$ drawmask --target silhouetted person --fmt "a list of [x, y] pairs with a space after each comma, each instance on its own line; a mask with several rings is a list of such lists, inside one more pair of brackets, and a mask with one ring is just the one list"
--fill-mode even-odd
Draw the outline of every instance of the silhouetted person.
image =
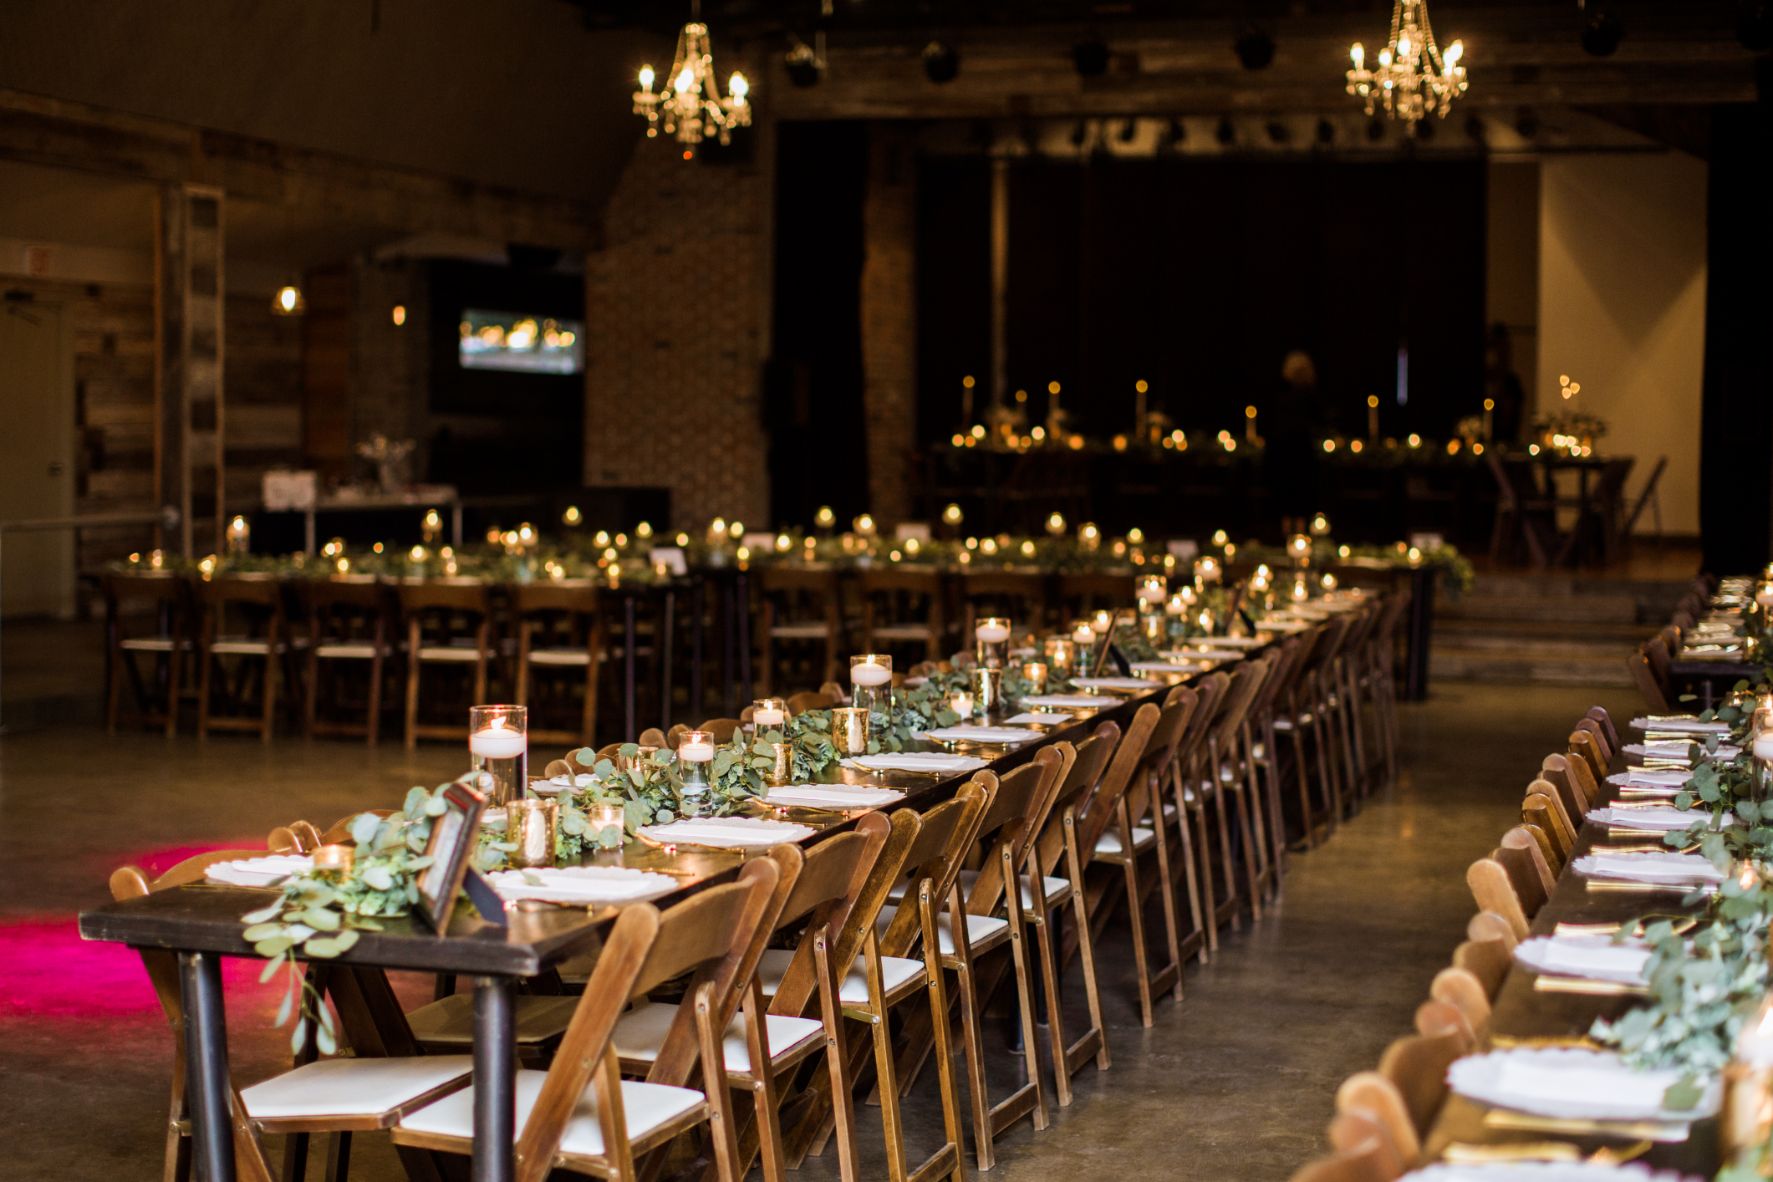
[[1497, 321], [1489, 330], [1485, 356], [1485, 397], [1493, 401], [1494, 406], [1491, 415], [1491, 436], [1494, 441], [1506, 444], [1515, 444], [1521, 439], [1525, 409], [1525, 398], [1523, 385], [1513, 366], [1510, 334], [1505, 325]]
[[1282, 384], [1269, 401], [1268, 411], [1261, 424], [1265, 445], [1263, 464], [1264, 478], [1273, 503], [1282, 517], [1283, 536], [1306, 531], [1309, 518], [1319, 509], [1318, 474], [1321, 453], [1322, 415], [1318, 397], [1316, 368], [1310, 356], [1300, 350], [1288, 354], [1281, 369]]

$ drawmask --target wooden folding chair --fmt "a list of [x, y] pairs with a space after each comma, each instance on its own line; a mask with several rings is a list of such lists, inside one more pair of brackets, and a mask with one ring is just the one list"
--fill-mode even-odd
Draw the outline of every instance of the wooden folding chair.
[[445, 724], [421, 722], [421, 684], [427, 667], [471, 668], [469, 704], [485, 701], [489, 662], [491, 658], [491, 594], [488, 585], [475, 580], [435, 581], [404, 583], [397, 589], [401, 610], [407, 624], [405, 734], [406, 747], [413, 748], [420, 737], [461, 739], [461, 719]]
[[1431, 997], [1418, 1005], [1413, 1018], [1413, 1024], [1417, 1033], [1424, 1035], [1435, 1035], [1451, 1030], [1457, 1030], [1469, 1044], [1476, 1045], [1476, 1037], [1465, 1014], [1452, 1004]]
[[862, 604], [862, 651], [877, 652], [910, 649], [914, 660], [938, 660], [943, 651], [947, 625], [943, 610], [944, 588], [941, 574], [937, 569], [883, 568], [876, 567], [859, 572], [857, 588]]
[[[714, 1148], [714, 1164], [721, 1182], [741, 1180], [727, 1072], [722, 999], [741, 991], [735, 975], [750, 947], [760, 938], [780, 881], [779, 860], [766, 856], [748, 861], [734, 883], [708, 888], [664, 912], [646, 903], [625, 906], [607, 937], [588, 986], [579, 999], [561, 1051], [547, 1071], [521, 1070], [517, 1073], [517, 1177], [520, 1182], [543, 1182], [555, 1168], [628, 1182], [643, 1176], [636, 1161], [686, 1130], [707, 1124]], [[622, 1007], [673, 979], [690, 973], [689, 985], [665, 1036], [666, 1048], [645, 1082], [622, 1079], [615, 1042]], [[473, 1150], [473, 1087], [404, 1117], [394, 1130], [395, 1143], [460, 1154]], [[702, 1090], [685, 1086], [695, 1063], [700, 1062]]]
[[1494, 999], [1500, 990], [1512, 963], [1512, 951], [1502, 939], [1468, 939], [1456, 947], [1451, 964], [1469, 973], [1479, 982], [1487, 998]]
[[[283, 1174], [300, 1178], [308, 1134], [334, 1133], [329, 1176], [342, 1182], [348, 1169], [350, 1133], [390, 1128], [403, 1114], [467, 1084], [472, 1067], [471, 1056], [386, 1057], [386, 1047], [366, 1045], [371, 1037], [360, 1027], [346, 1026], [354, 1056], [304, 1061], [289, 1071], [230, 1095], [230, 1116], [237, 1167], [248, 1182], [271, 1182], [272, 1175], [259, 1135], [291, 1134], [291, 1152]], [[189, 1177], [191, 1167], [190, 1125], [186, 1097], [185, 1019], [176, 958], [169, 950], [138, 949], [174, 1036], [174, 1064], [164, 1168], [166, 1182]], [[121, 901], [204, 880], [207, 869], [218, 862], [264, 855], [265, 850], [221, 850], [189, 857], [152, 880], [136, 866], [121, 866], [108, 881], [113, 898]], [[354, 1016], [350, 1007], [340, 1005], [341, 1020]]]
[[1606, 750], [1610, 753], [1618, 752], [1620, 745], [1618, 731], [1608, 711], [1599, 704], [1589, 708], [1584, 717], [1593, 721], [1600, 727], [1606, 743]]
[[[1584, 719], [1570, 735], [1568, 741], [1568, 751], [1573, 760], [1578, 760], [1584, 764], [1593, 780], [1597, 784], [1605, 780], [1611, 760], [1612, 754], [1597, 737], [1598, 727], [1592, 720]], [[1582, 729], [1583, 722], [1593, 729]]]
[[[1163, 805], [1164, 816], [1190, 832], [1178, 835], [1178, 847], [1192, 852], [1193, 857], [1174, 868], [1182, 874], [1188, 894], [1194, 928], [1182, 945], [1185, 956], [1191, 952], [1205, 965], [1218, 945], [1218, 933], [1213, 848], [1203, 794], [1199, 790], [1211, 735], [1230, 688], [1230, 675], [1219, 671], [1198, 679], [1191, 687], [1198, 701], [1170, 766], [1170, 800]], [[1267, 758], [1279, 763], [1273, 712], [1267, 719]]]
[[[202, 611], [199, 645], [199, 738], [206, 738], [210, 730], [253, 731], [267, 744], [274, 737], [278, 687], [289, 646], [283, 587], [277, 580], [264, 576], [220, 575], [195, 583], [195, 594]], [[216, 712], [218, 694], [227, 705], [243, 705], [250, 697], [250, 686], [257, 681], [259, 698], [257, 714]], [[231, 675], [222, 663], [231, 658], [236, 666]]]
[[[184, 577], [169, 571], [152, 573], [112, 573], [102, 579], [107, 640], [106, 683], [106, 722], [108, 734], [116, 732], [124, 680], [128, 680], [143, 721], [162, 727], [168, 738], [176, 734], [186, 660], [194, 651], [196, 630], [190, 586]], [[136, 660], [144, 655], [153, 658], [152, 696]], [[152, 627], [135, 630], [136, 615], [145, 612], [152, 614]]]
[[1006, 616], [1018, 627], [1041, 628], [1047, 620], [1047, 577], [1044, 572], [1028, 570], [980, 570], [965, 568], [959, 576], [958, 585], [962, 607], [963, 633], [969, 650], [978, 619], [983, 616]]
[[1531, 917], [1544, 902], [1543, 892], [1536, 880], [1527, 873], [1510, 873], [1513, 866], [1521, 864], [1512, 859], [1505, 863], [1500, 848], [1490, 855], [1475, 861], [1468, 867], [1466, 878], [1468, 886], [1480, 911], [1494, 912], [1506, 922], [1517, 941], [1528, 937]]
[[[1657, 664], [1653, 657], [1653, 650], [1662, 647], [1661, 638], [1654, 638], [1641, 645], [1628, 659], [1628, 668], [1634, 684], [1640, 692], [1649, 711], [1653, 713], [1669, 713], [1674, 709], [1672, 692], [1665, 678], [1659, 674]], [[1663, 665], [1667, 663], [1665, 647], [1662, 651]]]
[[1603, 802], [1599, 782], [1595, 780], [1582, 759], [1572, 760], [1568, 755], [1554, 753], [1543, 758], [1539, 778], [1554, 786], [1558, 800], [1564, 804], [1566, 813], [1572, 821], [1585, 817], [1589, 810]]
[[1327, 1132], [1334, 1152], [1331, 1156], [1308, 1164], [1292, 1175], [1292, 1182], [1392, 1182], [1402, 1174], [1404, 1168], [1389, 1136], [1379, 1124], [1364, 1114], [1351, 1112], [1340, 1114], [1333, 1119]]
[[762, 604], [759, 630], [762, 682], [766, 692], [778, 684], [777, 649], [782, 644], [808, 647], [818, 655], [811, 668], [815, 676], [829, 680], [838, 676], [837, 655], [843, 633], [840, 591], [836, 569], [827, 567], [805, 568], [771, 565], [754, 573]]
[[[1397, 1162], [1406, 1170], [1421, 1162], [1423, 1143], [1406, 1100], [1395, 1083], [1380, 1071], [1363, 1071], [1352, 1075], [1339, 1086], [1335, 1098], [1337, 1117], [1357, 1116], [1371, 1122], [1383, 1130], [1385, 1141], [1391, 1148]], [[1317, 1176], [1314, 1182], [1342, 1182], [1336, 1174]]]
[[1468, 922], [1466, 931], [1468, 940], [1480, 942], [1499, 942], [1510, 955], [1518, 942], [1513, 928], [1504, 917], [1494, 911], [1479, 911]]
[[1472, 1045], [1456, 1030], [1434, 1035], [1412, 1035], [1399, 1038], [1387, 1047], [1379, 1063], [1378, 1073], [1391, 1082], [1402, 1099], [1411, 1124], [1419, 1139], [1425, 1137], [1448, 1094], [1446, 1075], [1451, 1064], [1471, 1051]]
[[[308, 639], [304, 685], [304, 722], [307, 735], [362, 735], [372, 747], [379, 739], [386, 665], [393, 652], [389, 629], [396, 610], [395, 598], [386, 584], [372, 576], [344, 575], [298, 583], [308, 619]], [[354, 696], [347, 691], [360, 685], [358, 678], [345, 675], [344, 670], [367, 670], [361, 681], [363, 720], [359, 724], [321, 715], [321, 701], [341, 708]]]
[[[604, 614], [600, 609], [596, 587], [588, 580], [555, 580], [512, 585], [510, 608], [517, 633], [516, 704], [530, 707], [529, 737], [532, 742], [590, 743], [595, 740], [601, 668], [608, 656]], [[544, 703], [534, 700], [544, 684], [563, 685], [570, 705], [571, 681], [579, 681], [578, 726], [546, 725]], [[544, 674], [570, 674], [569, 678], [544, 678]]]
[[[1444, 1002], [1458, 1010], [1465, 1020], [1471, 1037], [1480, 1042], [1487, 1036], [1491, 1011], [1490, 996], [1476, 975], [1464, 968], [1453, 966], [1439, 971], [1431, 983], [1430, 995], [1433, 1000]], [[1467, 1049], [1471, 1045], [1468, 1038]]]

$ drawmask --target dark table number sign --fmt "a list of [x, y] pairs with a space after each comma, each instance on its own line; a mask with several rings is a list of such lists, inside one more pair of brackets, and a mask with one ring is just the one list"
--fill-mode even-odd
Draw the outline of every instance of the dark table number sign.
[[503, 926], [503, 907], [489, 885], [470, 864], [488, 797], [473, 785], [477, 778], [491, 779], [484, 773], [468, 776], [448, 786], [444, 793], [445, 811], [434, 819], [426, 851], [433, 861], [418, 876], [419, 913], [433, 929], [441, 934], [447, 929], [456, 898], [465, 888], [485, 920]]

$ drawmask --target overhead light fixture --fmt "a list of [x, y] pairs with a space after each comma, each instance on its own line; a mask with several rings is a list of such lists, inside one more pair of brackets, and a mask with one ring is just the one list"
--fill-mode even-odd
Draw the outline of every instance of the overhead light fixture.
[[391, 309], [391, 322], [396, 327], [403, 327], [407, 319], [407, 310], [405, 304], [394, 304]]
[[1075, 71], [1081, 77], [1089, 78], [1100, 77], [1107, 72], [1110, 60], [1110, 51], [1107, 43], [1098, 37], [1092, 36], [1073, 45], [1072, 52]]
[[1407, 133], [1414, 133], [1419, 123], [1430, 113], [1444, 118], [1453, 101], [1468, 89], [1462, 41], [1454, 40], [1443, 53], [1435, 37], [1428, 15], [1426, 0], [1395, 0], [1387, 46], [1377, 54], [1377, 68], [1367, 69], [1364, 45], [1357, 41], [1350, 46], [1351, 69], [1346, 72], [1347, 93], [1361, 100], [1369, 116], [1382, 110], [1387, 116], [1404, 122]]
[[283, 316], [298, 316], [305, 312], [305, 296], [296, 284], [285, 284], [276, 289], [271, 299], [271, 310], [274, 315]]
[[1607, 57], [1616, 52], [1625, 35], [1624, 23], [1611, 6], [1581, 0], [1580, 5], [1586, 15], [1580, 39], [1583, 49], [1592, 56]]
[[642, 65], [638, 77], [640, 89], [633, 93], [634, 113], [646, 118], [648, 138], [656, 137], [661, 129], [683, 145], [686, 160], [705, 139], [715, 138], [721, 145], [729, 144], [732, 129], [750, 126], [749, 83], [741, 71], [730, 74], [726, 94], [722, 96], [715, 71], [708, 27], [699, 20], [699, 0], [692, 0], [692, 19], [679, 33], [671, 69], [662, 91], [653, 91], [656, 75], [651, 65]]
[[960, 56], [952, 46], [938, 40], [933, 40], [923, 49], [922, 58], [924, 70], [930, 81], [937, 84], [945, 84], [953, 81], [958, 75], [960, 68]]
[[1258, 71], [1267, 68], [1273, 61], [1276, 51], [1276, 44], [1272, 35], [1258, 25], [1248, 25], [1240, 32], [1234, 42], [1234, 51], [1245, 70]]
[[823, 78], [825, 65], [821, 55], [809, 44], [797, 38], [784, 57], [784, 66], [790, 82], [796, 87], [809, 88], [817, 85]]

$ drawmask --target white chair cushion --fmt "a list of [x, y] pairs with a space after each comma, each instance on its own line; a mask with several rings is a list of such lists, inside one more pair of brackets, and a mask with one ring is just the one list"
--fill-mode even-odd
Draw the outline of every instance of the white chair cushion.
[[422, 661], [435, 661], [473, 662], [478, 660], [480, 655], [476, 648], [450, 645], [421, 645], [418, 651], [418, 658]]
[[[1054, 876], [1043, 876], [1042, 880], [1047, 906], [1050, 907], [1064, 901], [1069, 897], [1070, 885], [1068, 878]], [[963, 895], [969, 894], [980, 872], [972, 870], [961, 870], [959, 877], [962, 884]], [[1021, 902], [1022, 908], [1031, 909], [1036, 907], [1025, 878], [1019, 877]]]
[[[705, 1104], [704, 1093], [690, 1089], [624, 1080], [621, 1084], [625, 1121], [630, 1141], [636, 1141]], [[474, 1089], [471, 1085], [400, 1119], [398, 1127], [421, 1133], [473, 1140]], [[560, 1150], [567, 1155], [600, 1157], [605, 1151], [591, 1090], [587, 1088], [568, 1119]], [[516, 1072], [516, 1128], [520, 1135], [540, 1094], [546, 1072], [526, 1069]]]
[[[214, 654], [229, 655], [267, 655], [273, 650], [267, 640], [245, 637], [225, 637], [213, 640], [209, 646], [209, 651]], [[280, 642], [276, 647], [276, 651], [280, 653], [286, 651], [287, 646]]]
[[[315, 656], [321, 659], [373, 659], [376, 654], [375, 644], [368, 642], [331, 642], [318, 644], [314, 649]], [[384, 649], [384, 655], [389, 650]]]
[[[176, 644], [171, 638], [153, 637], [126, 638], [119, 642], [119, 647], [126, 650], [136, 651], [171, 652]], [[187, 642], [178, 642], [178, 647], [188, 650], [191, 645]]]
[[872, 630], [874, 636], [878, 638], [905, 639], [926, 639], [930, 633], [930, 626], [922, 624], [905, 623], [899, 624], [876, 625]]
[[378, 1058], [330, 1058], [306, 1064], [243, 1090], [240, 1094], [250, 1117], [263, 1120], [305, 1117], [371, 1117], [392, 1111], [420, 1096], [470, 1074], [473, 1057], [465, 1055]]
[[[924, 966], [920, 960], [882, 955], [881, 966], [883, 985], [886, 995], [890, 996], [909, 982], [923, 980]], [[758, 982], [766, 996], [773, 996], [785, 975], [794, 954], [790, 949], [769, 949], [764, 952], [757, 971]], [[838, 983], [839, 1002], [849, 1005], [866, 1005], [869, 1001], [867, 986], [865, 957], [857, 956], [849, 973]]]
[[[641, 1004], [623, 1015], [617, 1023], [612, 1040], [620, 1057], [627, 1060], [650, 1061], [656, 1058], [663, 1045], [678, 1009], [678, 1005], [653, 1002]], [[779, 1059], [805, 1042], [822, 1036], [823, 1028], [819, 1020], [771, 1014], [766, 1016], [766, 1032], [772, 1059]], [[748, 1073], [751, 1069], [744, 1014], [738, 1014], [730, 1024], [722, 1038], [727, 1071]]]
[[[975, 950], [1004, 933], [1009, 927], [1008, 919], [1001, 917], [969, 914], [965, 917], [968, 936], [969, 948]], [[951, 922], [945, 912], [937, 912], [937, 922], [939, 953], [945, 956], [955, 956]], [[884, 931], [898, 908], [890, 905], [883, 908], [876, 925], [877, 931]]]
[[585, 648], [531, 648], [528, 659], [533, 664], [548, 666], [586, 666], [590, 664], [590, 655]]
[[773, 637], [790, 638], [825, 638], [829, 631], [825, 623], [784, 623], [772, 626], [770, 633]]
[[[1118, 855], [1124, 851], [1118, 829], [1109, 829], [1103, 833], [1096, 844], [1094, 852], [1098, 855]], [[1154, 844], [1156, 835], [1153, 829], [1142, 826], [1135, 826], [1131, 832], [1135, 851], [1144, 851]]]

